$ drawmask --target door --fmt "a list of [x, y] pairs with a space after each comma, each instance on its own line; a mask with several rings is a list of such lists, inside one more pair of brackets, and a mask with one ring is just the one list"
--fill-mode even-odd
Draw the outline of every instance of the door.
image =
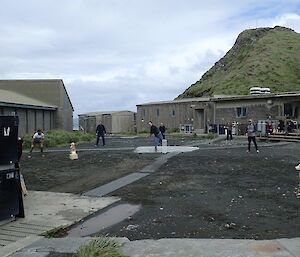
[[202, 129], [200, 130], [204, 129], [204, 109], [196, 109], [195, 112], [194, 127], [195, 130]]

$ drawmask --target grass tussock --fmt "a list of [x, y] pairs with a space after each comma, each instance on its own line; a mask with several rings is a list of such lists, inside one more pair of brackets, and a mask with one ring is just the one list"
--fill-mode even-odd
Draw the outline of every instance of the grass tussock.
[[126, 256], [120, 253], [120, 250], [121, 244], [117, 243], [114, 239], [103, 236], [94, 239], [87, 244], [80, 247], [75, 253], [75, 257], [126, 257]]

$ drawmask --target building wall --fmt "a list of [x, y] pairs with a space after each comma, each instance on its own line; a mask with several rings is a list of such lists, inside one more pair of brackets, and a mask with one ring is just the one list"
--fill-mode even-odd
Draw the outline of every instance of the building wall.
[[90, 133], [95, 133], [96, 129], [96, 117], [94, 116], [79, 115], [79, 126], [81, 126], [84, 130], [85, 132]]
[[[106, 133], [112, 133], [112, 115], [110, 114], [103, 114], [101, 120], [101, 121], [104, 126], [106, 130]], [[98, 126], [98, 123], [97, 124]]]
[[173, 103], [146, 105], [137, 105], [137, 121], [136, 119], [137, 126], [137, 132], [149, 131], [149, 127], [148, 122], [151, 120], [155, 125], [159, 126], [161, 122], [168, 128], [175, 129], [179, 129], [180, 124], [193, 124], [198, 127], [195, 120], [195, 108], [192, 107], [200, 102], [190, 102], [186, 103]]
[[45, 131], [47, 131], [51, 129], [51, 113], [53, 113], [53, 111], [36, 109], [16, 108], [5, 107], [1, 107], [0, 114], [1, 115], [11, 115], [16, 114], [19, 118], [19, 136], [23, 136], [23, 135], [28, 133], [30, 134], [34, 133], [37, 129], [42, 129]]
[[104, 126], [105, 126], [107, 133], [115, 133], [130, 132], [134, 132], [135, 130], [135, 113], [131, 112], [115, 112], [117, 113], [113, 113], [101, 114], [92, 116], [84, 115], [79, 115], [79, 125], [83, 127], [86, 132], [90, 133], [94, 133], [96, 129], [96, 127], [101, 121]]
[[44, 113], [44, 125], [43, 127], [46, 131], [51, 130], [51, 112], [47, 111], [42, 112]]
[[19, 118], [19, 126], [18, 131], [19, 135], [23, 135], [27, 133], [27, 127], [26, 114], [26, 110], [24, 109], [19, 109], [18, 111], [17, 109], [17, 114]]
[[[247, 124], [248, 119], [253, 119], [255, 122], [259, 120], [273, 119], [278, 120], [288, 118], [284, 114], [284, 104], [289, 104], [293, 105], [298, 110], [300, 106], [300, 100], [288, 98], [277, 98], [279, 99], [274, 99], [270, 102], [265, 99], [258, 100], [254, 99], [245, 101], [246, 100], [229, 101], [227, 102], [217, 103], [216, 108], [216, 123], [222, 124], [226, 124], [228, 122], [236, 121], [242, 124]], [[237, 108], [246, 108], [246, 115], [243, 117], [237, 117]], [[291, 118], [299, 122], [299, 115], [295, 111], [295, 115], [290, 117]]]
[[73, 110], [72, 106], [63, 86], [62, 85], [59, 89], [59, 98], [58, 96], [59, 102], [59, 106], [56, 112], [55, 113], [54, 118], [53, 129], [61, 129], [69, 131], [73, 131]]
[[112, 129], [111, 133], [117, 133], [128, 132], [132, 133], [135, 132], [134, 115], [134, 113], [130, 112], [123, 112], [125, 113], [120, 113], [112, 114], [112, 120], [111, 118], [112, 126], [111, 124]]

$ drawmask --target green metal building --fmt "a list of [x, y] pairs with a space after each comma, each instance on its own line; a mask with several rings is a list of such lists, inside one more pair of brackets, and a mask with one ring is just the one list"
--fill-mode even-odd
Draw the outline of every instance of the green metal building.
[[57, 129], [72, 131], [73, 117], [73, 107], [63, 82], [61, 79], [49, 79], [41, 80], [35, 79], [37, 80], [0, 80], [0, 115], [10, 115], [14, 114], [19, 116], [19, 135], [23, 135], [26, 133], [32, 133], [38, 129], [48, 130]]

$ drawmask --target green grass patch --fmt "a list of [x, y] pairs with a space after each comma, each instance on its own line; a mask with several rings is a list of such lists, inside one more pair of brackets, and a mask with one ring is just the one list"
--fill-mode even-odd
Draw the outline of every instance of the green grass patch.
[[[93, 134], [84, 133], [79, 131], [70, 132], [61, 130], [51, 130], [53, 131], [49, 131], [45, 132], [44, 147], [50, 148], [53, 147], [65, 146], [70, 144], [71, 142], [80, 143], [85, 142], [89, 142], [95, 138], [95, 135]], [[27, 134], [23, 136], [24, 142], [24, 148], [30, 148], [32, 142], [32, 138], [33, 134]]]
[[126, 256], [120, 253], [120, 250], [121, 244], [116, 242], [114, 239], [103, 236], [96, 238], [91, 241], [88, 243], [80, 247], [75, 253], [75, 257], [126, 257]]

